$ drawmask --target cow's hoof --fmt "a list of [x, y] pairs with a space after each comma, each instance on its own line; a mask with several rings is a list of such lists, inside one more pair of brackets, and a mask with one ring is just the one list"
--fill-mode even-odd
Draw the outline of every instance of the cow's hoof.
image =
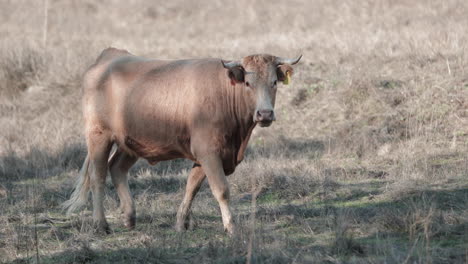
[[231, 223], [229, 224], [228, 225], [224, 227], [224, 231], [230, 236], [232, 237], [233, 236], [235, 232], [235, 228], [234, 224]]
[[190, 229], [192, 226], [193, 225], [192, 220], [190, 215], [189, 215], [184, 219], [178, 218], [176, 223], [175, 228], [177, 232], [182, 232]]
[[137, 217], [134, 216], [126, 218], [125, 222], [124, 220], [124, 225], [127, 229], [132, 230], [135, 228], [136, 222], [136, 218]]
[[104, 234], [102, 235], [110, 234], [111, 232], [111, 230], [107, 222], [95, 222], [94, 225], [94, 232], [97, 234]]
[[186, 229], [184, 225], [182, 225], [176, 224], [175, 226], [175, 230], [178, 232], [182, 232], [186, 231]]
[[178, 222], [175, 226], [175, 230], [178, 232], [183, 232], [189, 229], [189, 223], [188, 221], [184, 221], [182, 222]]

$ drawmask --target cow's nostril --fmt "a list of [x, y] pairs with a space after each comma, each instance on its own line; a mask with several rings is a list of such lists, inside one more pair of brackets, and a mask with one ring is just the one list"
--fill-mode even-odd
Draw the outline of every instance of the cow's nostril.
[[271, 110], [260, 110], [257, 112], [257, 116], [262, 120], [271, 120], [273, 116], [273, 111]]
[[260, 113], [262, 116], [270, 116], [271, 115], [273, 111], [269, 110], [261, 110]]
[[261, 127], [269, 126], [274, 120], [275, 122], [274, 112], [273, 110], [269, 110], [263, 109], [261, 110], [257, 110], [255, 115], [254, 120], [255, 122], [259, 122]]

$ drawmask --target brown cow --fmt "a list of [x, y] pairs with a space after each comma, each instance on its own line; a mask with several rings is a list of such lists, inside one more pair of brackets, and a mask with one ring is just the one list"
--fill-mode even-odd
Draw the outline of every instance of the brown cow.
[[135, 56], [123, 50], [108, 48], [103, 51], [96, 61], [85, 73], [83, 83], [84, 94], [83, 103], [87, 147], [88, 153], [75, 189], [70, 199], [63, 204], [69, 213], [85, 204], [91, 189], [93, 204], [93, 220], [99, 230], [108, 231], [103, 205], [104, 187], [108, 168], [119, 197], [126, 227], [133, 228], [136, 221], [135, 206], [129, 190], [127, 172], [138, 158], [145, 158], [153, 165], [160, 161], [182, 158], [191, 159], [194, 163], [187, 182], [185, 195], [178, 211], [176, 229], [183, 230], [186, 226], [192, 201], [206, 176], [211, 189], [220, 206], [225, 231], [232, 233], [234, 228], [229, 207], [229, 190], [226, 178], [242, 160], [251, 133], [257, 123], [261, 126], [269, 126], [275, 119], [273, 110], [278, 82], [287, 82], [293, 71], [291, 66], [299, 61], [301, 56], [295, 59], [285, 59], [269, 55], [250, 55], [239, 61], [226, 62], [219, 59], [153, 60]]

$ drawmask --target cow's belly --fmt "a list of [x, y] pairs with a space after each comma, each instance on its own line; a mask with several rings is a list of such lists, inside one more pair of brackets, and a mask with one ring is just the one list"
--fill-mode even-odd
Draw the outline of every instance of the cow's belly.
[[186, 125], [173, 109], [167, 109], [156, 104], [151, 106], [142, 102], [141, 104], [134, 104], [124, 106], [122, 110], [116, 111], [115, 123], [114, 131], [118, 132], [119, 143], [129, 152], [136, 156], [146, 159], [152, 164], [162, 161], [180, 158], [185, 158], [194, 160], [192, 153], [190, 151], [190, 139], [189, 132]]
[[191, 153], [186, 149], [189, 149], [185, 142], [177, 141], [163, 141], [143, 139], [139, 139], [132, 137], [128, 135], [119, 135], [121, 136], [116, 136], [115, 141], [119, 146], [123, 150], [131, 155], [146, 159], [149, 163], [153, 165], [160, 161], [170, 160], [180, 158], [185, 158], [190, 159], [195, 161], [195, 159]]

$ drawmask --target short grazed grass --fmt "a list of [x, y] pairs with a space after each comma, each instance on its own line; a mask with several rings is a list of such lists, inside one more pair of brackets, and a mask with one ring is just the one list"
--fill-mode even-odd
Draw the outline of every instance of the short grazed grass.
[[[7, 1], [0, 6], [0, 263], [246, 263], [252, 238], [252, 263], [466, 263], [468, 259], [468, 49], [468, 4], [460, 0], [436, 1], [273, 1], [187, 2], [179, 0], [153, 3], [141, 0], [127, 1], [49, 1], [46, 29], [43, 1]], [[94, 234], [91, 225], [90, 203], [83, 211], [66, 218], [59, 205], [69, 197], [79, 169], [86, 155], [82, 124], [80, 77], [103, 48], [115, 46], [139, 55], [158, 58], [214, 57], [232, 59], [259, 52], [292, 57], [302, 53], [304, 57], [296, 68], [291, 85], [279, 87], [275, 111], [278, 120], [268, 129], [257, 128], [252, 137], [245, 160], [228, 179], [231, 190], [231, 204], [238, 229], [231, 238], [224, 233], [218, 206], [205, 182], [195, 201], [189, 231], [182, 233], [174, 232], [175, 217], [192, 163], [184, 160], [164, 162], [152, 167], [140, 160], [130, 171], [130, 185], [137, 207], [137, 227], [130, 231], [124, 228], [120, 217], [118, 197], [109, 179], [104, 207], [113, 232], [108, 235]], [[253, 209], [251, 200], [254, 187], [261, 188]], [[257, 219], [252, 226], [252, 211]], [[43, 42], [44, 30], [48, 38]]]
[[[372, 262], [390, 261], [395, 263], [409, 260], [425, 262], [463, 261], [468, 241], [466, 233], [467, 224], [466, 205], [468, 201], [468, 182], [465, 178], [440, 184], [405, 190], [394, 181], [382, 179], [336, 180], [331, 184], [319, 179], [310, 178], [316, 182], [310, 188], [309, 195], [302, 197], [291, 197], [281, 185], [272, 185], [260, 194], [257, 201], [257, 223], [255, 227], [256, 240], [254, 257], [260, 262], [284, 263], [295, 260], [299, 262], [317, 261]], [[231, 199], [239, 229], [231, 239], [224, 234], [217, 204], [211, 196], [208, 186], [204, 186], [194, 206], [191, 229], [184, 233], [176, 233], [173, 228], [176, 211], [183, 191], [185, 178], [178, 170], [158, 165], [155, 170], [164, 173], [133, 171], [133, 175], [140, 176], [130, 180], [138, 208], [138, 225], [134, 231], [124, 229], [119, 218], [117, 198], [110, 184], [106, 204], [112, 233], [106, 236], [93, 234], [91, 227], [91, 218], [89, 210], [67, 219], [59, 209], [55, 200], [63, 200], [72, 189], [59, 190], [58, 186], [67, 186], [66, 180], [59, 181], [60, 177], [52, 177], [47, 185], [35, 184], [36, 195], [16, 195], [15, 200], [2, 200], [4, 208], [9, 208], [2, 233], [5, 239], [2, 245], [4, 252], [16, 251], [19, 255], [17, 261], [34, 260], [35, 242], [34, 237], [37, 232], [41, 261], [46, 263], [107, 262], [138, 262], [191, 263], [196, 259], [205, 262], [230, 263], [244, 262], [250, 231], [249, 221], [250, 209], [250, 198], [244, 193], [235, 193]], [[34, 178], [12, 184], [18, 188], [31, 188]], [[21, 196], [36, 205], [18, 201]], [[253, 161], [248, 161], [246, 166], [257, 166]], [[236, 183], [237, 178], [231, 178], [232, 182]]]

